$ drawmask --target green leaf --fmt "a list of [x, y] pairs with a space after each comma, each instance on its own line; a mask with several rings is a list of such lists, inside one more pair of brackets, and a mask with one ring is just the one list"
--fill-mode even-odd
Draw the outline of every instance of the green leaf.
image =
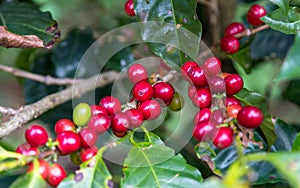
[[237, 52], [233, 54], [228, 54], [228, 55], [234, 62], [239, 64], [245, 71], [247, 74], [251, 72], [251, 68], [252, 62], [250, 51], [250, 46], [248, 43], [247, 45], [243, 47]]
[[277, 135], [276, 136], [274, 125], [272, 121], [272, 120], [271, 116], [265, 116], [263, 121], [259, 128], [260, 128], [264, 135], [268, 145], [270, 147], [275, 143]]
[[293, 143], [297, 135], [297, 132], [294, 127], [293, 127], [282, 120], [281, 119], [277, 119], [275, 123], [276, 142], [274, 143], [274, 147], [276, 150], [277, 151], [291, 151]]
[[283, 14], [287, 16], [288, 15], [289, 1], [290, 0], [270, 0], [270, 1], [279, 6], [282, 10]]
[[195, 151], [198, 158], [200, 159], [204, 156], [215, 157], [216, 155], [215, 151], [213, 149], [209, 143], [205, 142], [200, 142], [199, 144], [195, 146]]
[[90, 161], [88, 161], [80, 165], [80, 169], [76, 171], [76, 173], [70, 175], [59, 184], [58, 188], [70, 187], [74, 188], [76, 187], [80, 188], [83, 187], [87, 188], [96, 187], [112, 187], [112, 177], [107, 167], [102, 158], [101, 149], [100, 149], [98, 153], [95, 157], [95, 164], [92, 166], [89, 165]]
[[235, 95], [236, 98], [240, 100], [243, 105], [250, 105], [255, 106], [261, 109], [262, 111], [265, 115], [267, 114], [267, 110], [266, 101], [264, 97], [260, 94], [249, 90], [245, 88], [243, 88], [240, 92]]
[[117, 71], [121, 71], [125, 68], [129, 66], [130, 64], [134, 62], [135, 59], [131, 51], [132, 50], [131, 47], [128, 47], [123, 49], [117, 53], [111, 58], [110, 59], [105, 65], [105, 69], [107, 70], [112, 69]]
[[43, 179], [39, 173], [38, 166], [38, 161], [36, 160], [34, 160], [34, 167], [33, 171], [29, 172], [28, 172], [24, 175], [19, 177], [10, 187], [11, 188], [34, 188], [38, 187], [40, 188], [47, 187], [45, 180]]
[[121, 187], [176, 187], [182, 187], [189, 186], [200, 187], [200, 183], [202, 179], [200, 172], [195, 168], [187, 164], [184, 158], [180, 154], [174, 155], [174, 151], [170, 148], [160, 145], [152, 145], [146, 148], [134, 147], [130, 151], [124, 163], [124, 169], [123, 169], [125, 176], [121, 181]]
[[297, 7], [290, 7], [288, 10], [288, 16], [284, 16], [281, 11], [281, 9], [278, 9], [272, 12], [261, 18], [260, 19], [267, 24], [273, 29], [288, 34], [297, 34], [300, 29], [300, 9]]
[[[186, 61], [190, 59], [194, 59], [198, 56], [201, 37], [202, 27], [196, 15], [196, 10], [197, 0], [187, 0], [183, 1], [179, 0], [155, 0], [151, 1], [139, 0], [134, 0], [135, 11], [140, 21], [156, 21], [156, 23], [148, 24], [146, 23], [142, 32], [142, 38], [146, 41], [153, 41], [156, 43], [149, 43], [151, 50], [157, 55], [162, 58], [168, 63], [174, 63], [180, 66]], [[183, 50], [180, 53], [179, 49]]]
[[277, 81], [288, 80], [300, 78], [300, 65], [299, 63], [300, 55], [299, 51], [300, 47], [300, 31], [295, 38], [295, 41], [293, 45], [290, 49], [284, 61], [278, 76], [274, 79]]
[[6, 26], [10, 32], [20, 35], [35, 35], [44, 41], [44, 46], [53, 46], [54, 42], [60, 35], [60, 31], [58, 30], [56, 21], [52, 19], [51, 13], [47, 12], [41, 12], [38, 8], [31, 5], [27, 3], [3, 3], [0, 7], [0, 25]]
[[292, 146], [292, 151], [300, 151], [300, 133], [298, 133], [296, 137]]
[[288, 100], [299, 105], [300, 105], [300, 98], [298, 97], [300, 94], [300, 79], [296, 79], [298, 80], [293, 80], [289, 83], [287, 88], [286, 89], [283, 94], [283, 97]]

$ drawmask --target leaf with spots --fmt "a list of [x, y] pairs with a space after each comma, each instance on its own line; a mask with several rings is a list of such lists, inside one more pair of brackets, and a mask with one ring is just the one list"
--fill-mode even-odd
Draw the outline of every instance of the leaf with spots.
[[169, 65], [174, 67], [174, 65], [181, 66], [186, 60], [194, 59], [198, 56], [202, 30], [202, 26], [196, 15], [196, 8], [197, 0], [187, 0], [183, 1], [179, 0], [155, 0], [151, 1], [139, 0], [134, 0], [134, 8], [139, 20], [144, 22], [142, 30], [142, 37], [144, 41], [148, 42], [151, 49], [154, 53], [165, 60]]
[[180, 154], [174, 155], [174, 150], [166, 146], [154, 144], [148, 147], [134, 147], [130, 150], [126, 159], [125, 159], [123, 172], [124, 171], [125, 176], [121, 181], [121, 187], [162, 187], [166, 188], [170, 187], [183, 187], [187, 186], [192, 187], [200, 187], [202, 179], [200, 172], [194, 167], [188, 165], [185, 159]]

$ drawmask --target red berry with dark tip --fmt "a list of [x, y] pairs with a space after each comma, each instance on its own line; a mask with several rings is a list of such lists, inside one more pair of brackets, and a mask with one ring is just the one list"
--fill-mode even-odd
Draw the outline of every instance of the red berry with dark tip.
[[74, 132], [76, 130], [76, 126], [72, 120], [66, 119], [60, 119], [60, 120], [56, 122], [55, 127], [55, 132], [57, 135], [62, 133], [63, 132], [70, 131]]
[[25, 135], [26, 140], [31, 146], [35, 147], [45, 145], [48, 139], [48, 134], [45, 128], [39, 125], [33, 125], [26, 130]]
[[126, 114], [128, 119], [130, 123], [130, 128], [135, 128], [140, 126], [144, 122], [144, 118], [142, 112], [136, 109], [129, 109], [125, 111], [125, 115]]
[[67, 174], [65, 170], [60, 164], [56, 163], [54, 164], [52, 164], [49, 168], [49, 172], [46, 180], [49, 185], [54, 187], [58, 186], [63, 179], [66, 178]]
[[121, 132], [112, 131], [115, 136], [120, 138], [124, 137], [127, 133], [127, 131]]
[[192, 61], [188, 61], [184, 63], [181, 68], [181, 73], [182, 77], [186, 80], [189, 80], [189, 76], [188, 74], [191, 68], [194, 67], [199, 67], [199, 66], [196, 62]]
[[94, 155], [95, 157], [98, 151], [98, 148], [96, 147], [92, 147], [90, 148], [86, 148], [81, 150], [80, 153], [80, 158], [82, 162], [84, 162], [94, 157]]
[[222, 127], [215, 131], [217, 132], [217, 133], [213, 141], [213, 144], [219, 149], [224, 149], [228, 147], [232, 144], [233, 140], [233, 130], [229, 127]]
[[211, 110], [208, 108], [203, 108], [199, 110], [194, 117], [193, 121], [194, 123], [194, 125], [196, 125], [201, 122], [205, 122], [210, 120]]
[[161, 113], [161, 107], [159, 102], [155, 100], [148, 100], [143, 102], [139, 105], [138, 110], [142, 112], [143, 115], [145, 120], [151, 120], [155, 119], [159, 117]]
[[113, 114], [111, 118], [111, 127], [113, 131], [120, 132], [126, 132], [128, 130], [129, 126], [130, 125], [129, 120], [127, 116], [124, 112], [118, 112], [114, 114]]
[[80, 139], [79, 135], [74, 132], [64, 132], [60, 134], [59, 134], [56, 139], [58, 143], [58, 145], [57, 145], [60, 152], [65, 155], [76, 151], [80, 148], [81, 142], [80, 144]]
[[134, 97], [137, 101], [141, 102], [151, 99], [153, 95], [153, 90], [152, 86], [149, 82], [145, 81], [141, 81], [137, 83], [133, 86], [132, 91], [132, 93]]
[[[39, 159], [38, 162], [39, 167], [38, 168], [39, 173], [43, 179], [46, 179], [49, 173], [49, 166], [48, 162], [42, 159]], [[34, 163], [31, 163], [29, 166], [27, 171], [29, 172], [33, 171], [34, 167]]]
[[118, 98], [111, 96], [107, 96], [103, 98], [100, 101], [99, 105], [106, 109], [106, 110], [108, 114], [108, 115], [112, 115], [113, 113], [121, 111], [121, 104]]
[[86, 148], [93, 147], [96, 143], [98, 139], [98, 136], [96, 132], [90, 128], [89, 127], [85, 127], [81, 129], [79, 133], [81, 146], [84, 148]]
[[221, 50], [228, 54], [232, 54], [238, 51], [240, 47], [240, 43], [238, 39], [232, 36], [225, 36], [221, 39], [220, 44], [220, 46]]
[[242, 77], [237, 74], [231, 74], [227, 76], [226, 76], [224, 80], [226, 85], [226, 92], [228, 95], [232, 95], [236, 94], [240, 91], [242, 90], [244, 83]]
[[225, 35], [233, 36], [246, 30], [245, 29], [245, 28], [243, 24], [239, 22], [234, 22], [232, 23], [225, 28]]
[[226, 106], [235, 105], [241, 105], [240, 101], [235, 97], [233, 96], [227, 96], [225, 100], [225, 104]]
[[194, 128], [193, 135], [194, 139], [195, 139], [199, 142], [201, 142], [208, 141], [213, 139], [215, 134], [216, 126], [214, 123], [210, 122], [199, 122]]
[[238, 112], [237, 117], [238, 123], [244, 127], [249, 128], [255, 128], [260, 126], [263, 121], [263, 114], [260, 109], [254, 106], [245, 106]]
[[199, 88], [195, 94], [194, 95], [192, 99], [193, 104], [198, 107], [201, 108], [206, 108], [210, 107], [212, 98], [211, 95], [211, 91], [210, 93], [209, 89], [205, 88]]
[[173, 98], [175, 93], [174, 89], [172, 85], [166, 82], [157, 82], [153, 87], [153, 96], [154, 98], [158, 98], [164, 101], [165, 102], [171, 101]]
[[23, 154], [21, 155], [28, 156], [34, 156], [39, 154], [39, 152], [38, 148], [34, 147], [33, 148], [30, 144], [26, 143], [23, 143], [25, 144], [22, 144], [16, 148], [16, 153]]
[[205, 76], [204, 72], [200, 66], [197, 66], [193, 67], [189, 70], [188, 75], [190, 79], [189, 81], [195, 86], [198, 87], [203, 87], [207, 86], [208, 83], [207, 82], [206, 76]]
[[88, 127], [95, 131], [97, 134], [101, 134], [105, 132], [110, 126], [111, 124], [111, 119], [106, 115], [104, 115], [100, 114], [102, 115], [98, 115], [91, 117], [91, 118], [88, 123]]
[[142, 80], [144, 80], [148, 78], [148, 73], [146, 69], [143, 65], [139, 64], [132, 64], [128, 69], [127, 71], [128, 79], [134, 84]]
[[99, 115], [107, 115], [107, 112], [105, 108], [101, 106], [97, 105], [92, 105], [90, 106], [91, 108], [92, 116]]
[[250, 24], [254, 26], [258, 26], [264, 23], [259, 19], [264, 16], [265, 16], [267, 12], [266, 13], [266, 9], [262, 6], [257, 4], [252, 5], [248, 11], [247, 15], [247, 19]]
[[205, 74], [212, 76], [215, 76], [221, 73], [222, 64], [219, 58], [215, 57], [209, 57], [209, 58], [205, 60], [202, 66], [202, 67], [205, 72]]
[[134, 5], [133, 0], [129, 0], [125, 3], [124, 8], [124, 9], [127, 15], [131, 16], [135, 16], [134, 7]]

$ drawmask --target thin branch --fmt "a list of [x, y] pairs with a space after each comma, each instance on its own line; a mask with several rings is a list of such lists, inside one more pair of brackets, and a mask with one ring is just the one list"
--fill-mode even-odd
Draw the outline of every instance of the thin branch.
[[45, 75], [36, 74], [19, 69], [4, 65], [0, 64], [0, 70], [6, 72], [13, 74], [15, 76], [25, 78], [39, 82], [43, 83], [47, 85], [71, 85], [78, 81], [80, 80], [76, 80], [68, 78], [56, 78], [49, 75], [43, 76]]
[[109, 71], [103, 73], [84, 80], [77, 83], [75, 87], [69, 87], [63, 90], [53, 94], [46, 96], [38, 101], [34, 103], [21, 107], [15, 114], [11, 119], [5, 122], [1, 123], [0, 130], [0, 139], [10, 134], [17, 129], [29, 121], [38, 117], [49, 110], [54, 108], [74, 98], [78, 98], [83, 95], [83, 94], [96, 88], [105, 86], [113, 82], [117, 78], [121, 78], [125, 77], [125, 74], [113, 71]]
[[0, 113], [2, 114], [9, 115], [12, 116], [10, 115], [15, 115], [17, 112], [18, 111], [12, 108], [0, 106]]
[[267, 24], [263, 25], [262, 25], [253, 29], [249, 29], [249, 28], [242, 32], [235, 35], [236, 38], [248, 37], [261, 31], [269, 28], [269, 25], [265, 25]]

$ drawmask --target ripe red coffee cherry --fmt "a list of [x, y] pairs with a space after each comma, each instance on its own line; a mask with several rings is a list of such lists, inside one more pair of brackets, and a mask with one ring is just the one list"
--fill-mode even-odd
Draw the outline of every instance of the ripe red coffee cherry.
[[121, 104], [118, 98], [111, 96], [107, 96], [103, 98], [100, 101], [99, 105], [106, 109], [106, 110], [108, 114], [108, 115], [112, 115], [113, 113], [121, 111]]
[[60, 119], [60, 120], [56, 122], [55, 127], [55, 132], [57, 135], [62, 133], [63, 132], [70, 131], [74, 132], [76, 130], [76, 126], [72, 120], [66, 119]]
[[199, 67], [201, 66], [197, 66], [193, 67], [189, 70], [188, 75], [190, 79], [189, 81], [195, 86], [198, 87], [204, 87], [208, 85], [207, 80], [203, 70]]
[[52, 164], [49, 168], [49, 172], [47, 178], [47, 180], [46, 178], [48, 184], [54, 187], [58, 186], [61, 181], [67, 176], [67, 174], [63, 167], [60, 164], [56, 163], [54, 164]]
[[211, 119], [214, 123], [218, 124], [222, 124], [224, 120], [224, 116], [222, 110], [220, 109], [218, 109], [211, 112]]
[[68, 154], [76, 151], [80, 148], [81, 142], [80, 144], [80, 139], [79, 135], [73, 132], [64, 132], [60, 134], [59, 134], [56, 139], [58, 143], [58, 146], [57, 144], [59, 151], [63, 154]]
[[263, 22], [259, 19], [262, 17], [266, 15], [266, 10], [263, 6], [256, 4], [252, 5], [248, 11], [247, 15], [247, 19], [250, 24], [254, 26], [258, 26], [262, 24]]
[[238, 39], [232, 36], [225, 36], [221, 39], [220, 44], [220, 46], [221, 50], [228, 54], [232, 54], [238, 51], [240, 46], [240, 43]]
[[94, 155], [95, 157], [98, 151], [98, 148], [97, 147], [93, 147], [91, 148], [86, 148], [81, 150], [80, 154], [80, 158], [82, 162], [84, 162], [94, 157]]
[[233, 95], [239, 92], [243, 87], [244, 83], [242, 77], [237, 74], [233, 74], [226, 76], [224, 80], [226, 85], [226, 93], [229, 95]]
[[153, 94], [153, 89], [150, 83], [149, 83], [145, 81], [141, 81], [137, 83], [133, 86], [132, 91], [132, 93], [134, 97], [137, 101], [142, 102], [152, 98]]
[[241, 104], [239, 100], [235, 97], [233, 96], [227, 96], [225, 100], [225, 104], [226, 106], [235, 105], [240, 105], [241, 107]]
[[127, 116], [124, 112], [118, 112], [114, 114], [113, 114], [111, 118], [111, 127], [113, 131], [120, 132], [126, 132], [128, 130], [129, 126], [130, 125], [129, 120]]
[[244, 127], [249, 128], [255, 128], [259, 126], [260, 126], [263, 121], [263, 114], [260, 109], [254, 106], [245, 106], [238, 112], [237, 117], [238, 123]]
[[243, 24], [239, 22], [234, 22], [232, 23], [225, 28], [225, 35], [232, 36], [233, 36], [246, 30], [245, 29], [245, 28]]
[[111, 123], [111, 119], [106, 115], [99, 114], [101, 115], [96, 115], [92, 117], [91, 118], [88, 123], [88, 127], [93, 130], [98, 134], [102, 134], [103, 133], [110, 127]]
[[215, 76], [221, 73], [222, 64], [220, 60], [218, 59], [220, 58], [214, 57], [209, 57], [209, 58], [205, 60], [202, 66], [203, 69], [206, 74], [211, 76]]
[[158, 101], [154, 100], [148, 100], [143, 102], [139, 105], [138, 110], [142, 112], [143, 115], [145, 120], [151, 120], [155, 119], [159, 117], [161, 113], [161, 107]]
[[104, 107], [97, 105], [93, 105], [89, 106], [91, 107], [92, 116], [98, 115], [102, 114], [100, 115], [108, 115], [106, 109]]
[[229, 117], [237, 118], [237, 116], [238, 112], [243, 108], [239, 105], [229, 105], [231, 106], [227, 106], [226, 109], [227, 113]]
[[130, 124], [130, 128], [135, 128], [140, 126], [144, 122], [144, 118], [142, 112], [136, 109], [129, 109], [125, 111], [125, 113], [128, 119]]
[[81, 129], [79, 133], [81, 146], [84, 148], [88, 148], [94, 146], [96, 143], [98, 139], [97, 134], [95, 131], [88, 127], [85, 127]]
[[154, 98], [158, 98], [164, 101], [165, 102], [171, 101], [173, 99], [175, 91], [174, 90], [173, 86], [170, 84], [166, 82], [157, 82], [153, 87], [153, 96]]
[[139, 64], [132, 64], [128, 69], [127, 71], [128, 79], [134, 84], [142, 80], [144, 80], [148, 78], [148, 73], [146, 69], [143, 65]]
[[23, 154], [21, 155], [28, 156], [34, 156], [39, 154], [39, 152], [38, 148], [34, 147], [33, 148], [30, 144], [26, 143], [23, 143], [25, 144], [22, 144], [16, 148], [16, 153]]
[[199, 123], [202, 122], [206, 122], [210, 120], [211, 112], [212, 111], [208, 108], [203, 108], [199, 110], [194, 117], [193, 121], [195, 126]]
[[31, 146], [35, 147], [45, 145], [48, 139], [48, 134], [46, 130], [42, 126], [38, 125], [33, 125], [26, 130], [25, 135], [26, 140]]
[[214, 123], [210, 122], [199, 122], [194, 128], [193, 135], [194, 139], [195, 139], [199, 142], [201, 142], [208, 141], [213, 139], [215, 134], [216, 126]]
[[189, 84], [188, 87], [188, 95], [191, 100], [197, 91], [197, 88], [193, 85]]
[[[38, 162], [39, 166], [38, 169], [39, 173], [43, 179], [46, 179], [48, 175], [49, 171], [49, 166], [48, 162], [42, 159], [39, 159]], [[29, 166], [27, 171], [29, 172], [33, 171], [34, 167], [34, 163], [31, 163]]]
[[216, 130], [217, 133], [213, 141], [213, 144], [219, 149], [224, 149], [228, 147], [232, 144], [233, 140], [233, 132], [231, 128], [227, 127], [221, 127], [220, 129]]
[[214, 77], [210, 79], [209, 82], [209, 86], [211, 93], [224, 93], [225, 91], [226, 85], [225, 87], [225, 82], [222, 78], [218, 77]]
[[199, 66], [196, 62], [192, 61], [188, 61], [184, 63], [181, 68], [181, 73], [182, 77], [186, 80], [189, 80], [190, 79], [188, 74], [191, 68], [194, 67], [199, 67]]
[[195, 93], [192, 99], [193, 104], [198, 107], [201, 108], [206, 108], [210, 107], [212, 98], [209, 89], [205, 88], [199, 88], [197, 91], [197, 93]]
[[125, 3], [124, 8], [124, 9], [127, 15], [131, 16], [135, 16], [134, 7], [133, 0], [129, 0]]

